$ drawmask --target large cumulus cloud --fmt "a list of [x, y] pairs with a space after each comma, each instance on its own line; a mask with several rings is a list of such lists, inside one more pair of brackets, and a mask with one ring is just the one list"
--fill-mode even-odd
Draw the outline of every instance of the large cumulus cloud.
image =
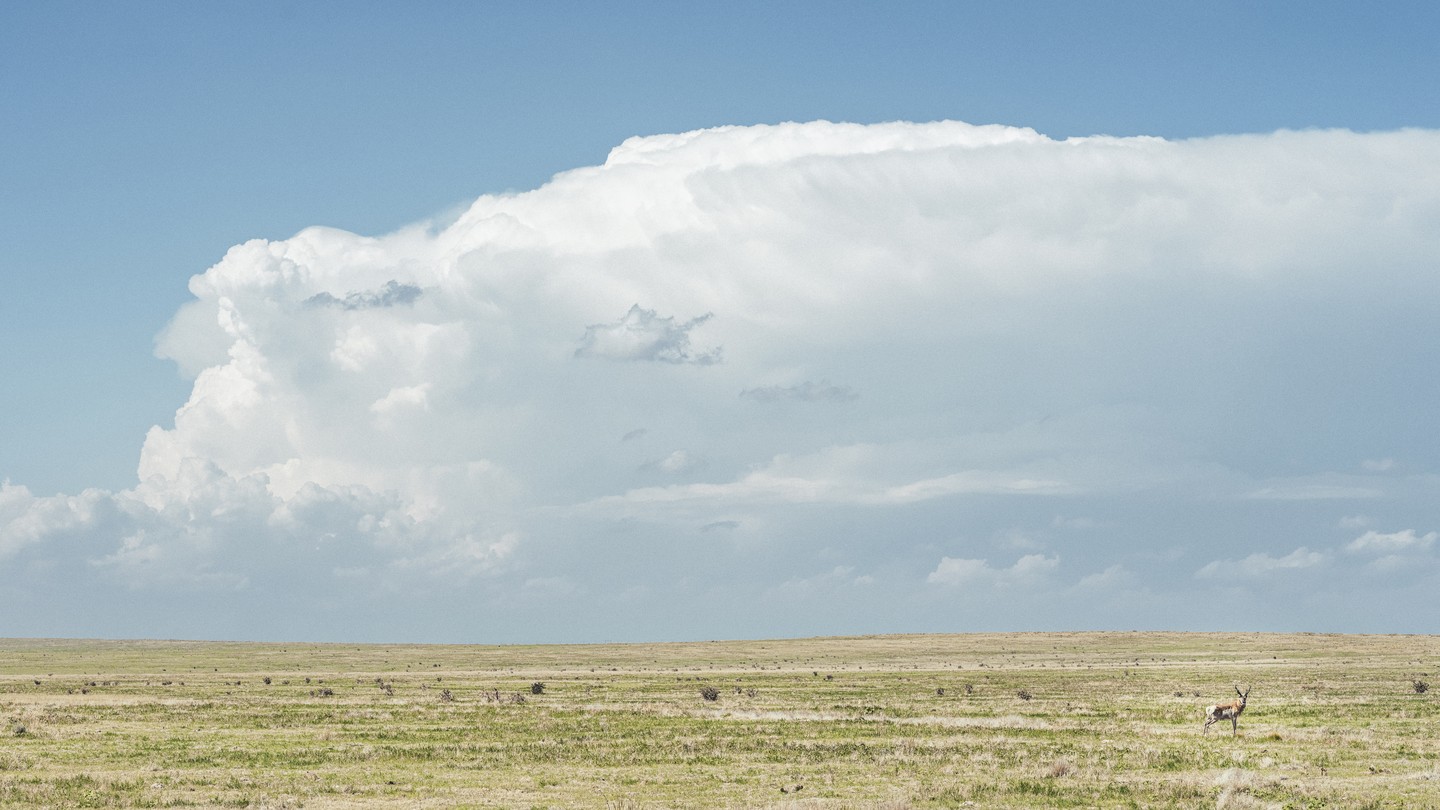
[[[373, 238], [325, 228], [239, 245], [189, 283], [193, 296], [159, 337], [158, 351], [195, 380], [189, 400], [145, 437], [133, 490], [39, 497], [15, 483], [0, 493], [0, 556], [14, 564], [150, 592], [202, 584], [243, 595], [292, 579], [309, 594], [445, 588], [479, 612], [501, 617], [542, 597], [558, 610], [535, 634], [615, 632], [562, 619], [564, 599], [604, 605], [633, 635], [922, 629], [957, 592], [1044, 590], [1045, 599], [1017, 599], [1012, 625], [1107, 624], [1143, 603], [1171, 625], [1204, 624], [1190, 597], [1216, 587], [1250, 588], [1247, 606], [1264, 605], [1268, 573], [1301, 567], [1326, 576], [1310, 548], [1335, 547], [1334, 521], [1364, 497], [1407, 525], [1433, 524], [1437, 348], [1430, 311], [1440, 286], [1440, 135], [1430, 132], [1282, 132], [1173, 142], [1155, 138], [1051, 139], [1026, 129], [953, 123], [861, 125], [818, 123], [716, 129], [627, 140], [602, 165], [565, 172], [535, 191], [482, 197], [457, 218]], [[852, 572], [867, 598], [826, 587], [786, 625], [745, 606], [787, 582], [809, 582], [816, 570]], [[701, 604], [718, 597], [735, 602], [734, 628], [676, 610], [655, 620], [654, 604]], [[1020, 560], [1045, 561], [1044, 576], [1018, 576], [1000, 539], [1022, 529], [1039, 538]], [[974, 604], [935, 630], [1004, 623]], [[1110, 607], [1092, 595], [1100, 582], [1113, 583]]]

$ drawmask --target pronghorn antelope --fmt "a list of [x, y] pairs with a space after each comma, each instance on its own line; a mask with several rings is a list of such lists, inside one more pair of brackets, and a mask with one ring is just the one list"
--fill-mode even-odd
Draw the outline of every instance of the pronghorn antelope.
[[1236, 685], [1235, 690], [1239, 696], [1239, 700], [1233, 700], [1229, 702], [1210, 706], [1207, 710], [1203, 732], [1208, 733], [1209, 727], [1216, 722], [1228, 719], [1232, 722], [1232, 737], [1238, 733], [1238, 718], [1245, 708], [1249, 691], [1249, 687], [1242, 693]]

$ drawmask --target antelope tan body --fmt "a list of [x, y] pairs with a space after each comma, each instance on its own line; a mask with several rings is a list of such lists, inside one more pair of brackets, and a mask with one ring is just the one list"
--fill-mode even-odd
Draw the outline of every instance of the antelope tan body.
[[1203, 732], [1207, 733], [1211, 725], [1219, 721], [1230, 720], [1232, 724], [1232, 737], [1238, 733], [1238, 718], [1246, 707], [1246, 703], [1250, 689], [1248, 688], [1242, 693], [1236, 685], [1235, 690], [1240, 699], [1225, 703], [1213, 705], [1207, 709]]

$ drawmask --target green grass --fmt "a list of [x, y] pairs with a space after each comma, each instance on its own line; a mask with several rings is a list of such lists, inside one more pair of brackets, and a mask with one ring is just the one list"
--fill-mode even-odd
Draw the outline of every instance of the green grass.
[[[543, 646], [356, 645], [0, 640], [0, 807], [753, 807], [833, 808], [1017, 807], [1440, 807], [1440, 688], [1419, 695], [1412, 680], [1438, 680], [1440, 641], [1433, 637], [1236, 634], [1078, 633], [870, 637], [678, 644]], [[1204, 706], [1231, 697], [1234, 685], [1254, 687], [1235, 739], [1227, 723], [1201, 735]], [[706, 685], [720, 692], [716, 702], [700, 697]]]

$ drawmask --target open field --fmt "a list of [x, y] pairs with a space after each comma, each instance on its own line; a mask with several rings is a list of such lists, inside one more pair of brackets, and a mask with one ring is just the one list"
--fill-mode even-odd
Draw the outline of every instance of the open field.
[[[0, 640], [0, 805], [10, 807], [674, 807], [1440, 807], [1440, 638], [1427, 636], [1117, 633], [1038, 633], [585, 646], [458, 646]], [[1233, 685], [1254, 687], [1236, 739], [1226, 722], [1201, 735], [1204, 706], [1233, 697]]]

